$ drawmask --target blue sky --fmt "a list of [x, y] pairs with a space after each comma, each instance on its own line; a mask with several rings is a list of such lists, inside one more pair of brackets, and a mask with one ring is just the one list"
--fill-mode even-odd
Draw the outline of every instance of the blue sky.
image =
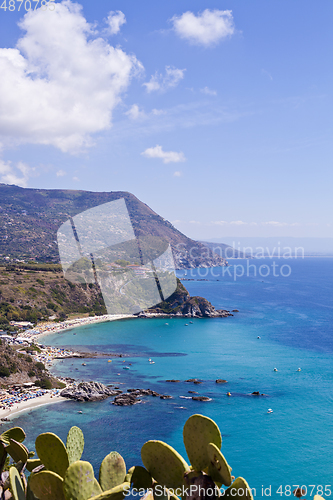
[[26, 13], [29, 3], [15, 2], [15, 11], [0, 9], [0, 182], [38, 188], [59, 188], [101, 191], [130, 191], [187, 235], [196, 238], [220, 238], [232, 236], [297, 236], [332, 237], [332, 180], [332, 41], [333, 2], [329, 0], [316, 2], [304, 0], [188, 0], [166, 1], [134, 0], [108, 1], [50, 2], [44, 12], [40, 9]]

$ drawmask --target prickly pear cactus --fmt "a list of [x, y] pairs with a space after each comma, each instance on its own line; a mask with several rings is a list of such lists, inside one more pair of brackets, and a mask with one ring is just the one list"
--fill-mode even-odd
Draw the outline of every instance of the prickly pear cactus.
[[148, 441], [143, 446], [141, 450], [141, 456], [144, 465], [156, 481], [162, 485], [173, 489], [181, 487], [183, 481], [184, 473], [190, 470], [188, 465], [180, 454], [170, 446], [161, 441]]
[[26, 469], [30, 472], [31, 472], [36, 468], [43, 464], [42, 463], [40, 459], [29, 459], [27, 460]]
[[26, 463], [28, 459], [28, 452], [25, 446], [18, 442], [10, 438], [10, 442], [8, 446], [6, 448], [7, 453], [12, 457], [15, 462], [17, 462], [21, 461], [22, 463]]
[[57, 474], [51, 471], [44, 471], [44, 470], [40, 472], [31, 476], [29, 483], [29, 485], [34, 495], [40, 500], [66, 500], [63, 492], [63, 479]]
[[126, 495], [128, 495], [128, 491], [130, 490], [130, 483], [126, 482], [124, 482], [124, 483], [115, 487], [96, 496], [91, 498], [90, 500], [123, 500]]
[[92, 495], [93, 497], [98, 495], [102, 493], [103, 491], [99, 483], [95, 477], [94, 480]]
[[20, 476], [16, 467], [11, 467], [9, 470], [9, 474], [10, 488], [14, 500], [26, 500], [26, 498], [23, 484]]
[[125, 479], [126, 473], [126, 465], [124, 460], [120, 454], [116, 452], [112, 452], [103, 459], [100, 467], [99, 474], [99, 481], [103, 491], [109, 490], [123, 483]]
[[144, 467], [138, 466], [134, 466], [128, 470], [125, 480], [131, 483], [132, 488], [136, 490], [152, 488], [153, 484], [153, 480], [151, 475]]
[[65, 499], [68, 500], [86, 500], [91, 498], [94, 487], [94, 472], [92, 466], [89, 462], [83, 461], [76, 461], [68, 467], [64, 479], [63, 487]]
[[251, 490], [247, 482], [244, 478], [240, 477], [239, 477], [234, 480], [234, 482], [225, 491], [223, 495], [224, 498], [228, 498], [236, 500], [253, 500], [253, 498]]
[[76, 426], [72, 426], [67, 435], [66, 448], [70, 464], [81, 459], [84, 447], [84, 437], [81, 429]]
[[64, 444], [59, 437], [52, 433], [44, 433], [39, 435], [36, 439], [35, 445], [38, 456], [41, 461], [47, 469], [52, 471], [59, 475], [63, 478], [69, 465], [68, 455]]
[[23, 442], [26, 436], [26, 435], [22, 428], [18, 427], [13, 427], [0, 435], [0, 441], [1, 441], [7, 445], [11, 444], [10, 443], [10, 439], [13, 439], [18, 442]]
[[211, 478], [220, 486], [222, 484], [226, 486], [230, 486], [232, 481], [231, 476], [231, 469], [222, 453], [216, 445], [212, 443], [208, 443], [207, 450], [209, 458], [208, 473]]
[[198, 471], [204, 470], [209, 464], [209, 458], [207, 450], [207, 445], [211, 443], [215, 444], [220, 450], [222, 442], [222, 439], [220, 431], [216, 423], [209, 418], [202, 415], [197, 414], [191, 416], [185, 423], [183, 431], [183, 437], [186, 450], [189, 459], [194, 469]]

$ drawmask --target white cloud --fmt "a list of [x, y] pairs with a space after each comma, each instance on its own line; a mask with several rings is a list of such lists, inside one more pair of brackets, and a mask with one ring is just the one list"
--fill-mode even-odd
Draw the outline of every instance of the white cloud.
[[173, 162], [175, 163], [182, 162], [186, 161], [186, 159], [183, 153], [184, 152], [164, 151], [163, 152], [162, 146], [158, 145], [154, 146], [156, 147], [148, 148], [143, 152], [140, 154], [148, 158], [159, 158], [163, 160], [163, 163], [168, 163]]
[[177, 86], [180, 81], [184, 78], [184, 74], [187, 69], [180, 69], [174, 68], [170, 66], [165, 66], [165, 76], [157, 72], [153, 75], [151, 77], [150, 81], [143, 84], [146, 88], [147, 92], [149, 93], [153, 91], [165, 91], [169, 89], [169, 88], [173, 88]]
[[143, 118], [146, 116], [144, 112], [145, 111], [140, 110], [139, 106], [137, 104], [133, 104], [132, 106], [125, 114], [131, 118], [132, 120], [136, 120], [142, 118]]
[[26, 32], [19, 40], [15, 48], [0, 48], [0, 140], [4, 143], [22, 142], [55, 146], [65, 152], [73, 151], [92, 144], [91, 134], [107, 129], [111, 126], [112, 112], [121, 99], [121, 94], [127, 89], [132, 77], [143, 68], [135, 57], [127, 54], [119, 48], [114, 48], [101, 38], [97, 38], [81, 12], [81, 6], [68, 0], [56, 4], [55, 12], [32, 10], [25, 14], [18, 26]]
[[173, 176], [177, 177], [181, 177], [182, 176], [182, 172], [180, 171], [175, 171], [173, 175]]
[[60, 170], [56, 172], [56, 176], [58, 177], [62, 177], [66, 175], [66, 172], [65, 171], [60, 169]]
[[0, 181], [3, 183], [12, 185], [13, 184], [23, 187], [27, 187], [28, 182], [30, 175], [34, 169], [33, 169], [23, 162], [18, 162], [14, 167], [10, 161], [6, 162], [0, 159]]
[[198, 225], [202, 224], [200, 223], [202, 222], [193, 220], [188, 222], [191, 224], [194, 224]]
[[157, 109], [154, 108], [152, 111], [152, 114], [156, 116], [161, 115], [166, 113], [166, 111], [165, 110]]
[[78, 182], [79, 182], [80, 179], [78, 177], [74, 176], [72, 179], [73, 181]]
[[237, 221], [231, 221], [230, 224], [233, 225], [244, 225], [247, 223], [239, 220]]
[[217, 95], [217, 91], [209, 89], [207, 86], [202, 89], [200, 89], [200, 92], [205, 93], [203, 94], [215, 96]]
[[279, 227], [283, 226], [287, 226], [289, 224], [285, 223], [284, 223], [276, 221], [270, 221], [266, 222], [261, 223], [264, 225], [279, 226]]
[[110, 11], [106, 21], [108, 25], [108, 30], [109, 34], [113, 35], [118, 33], [119, 32], [122, 25], [126, 23], [126, 19], [124, 13], [120, 11]]
[[216, 225], [225, 225], [229, 223], [225, 221], [224, 221], [212, 221], [211, 224]]
[[207, 46], [205, 47], [213, 46], [222, 40], [234, 34], [235, 30], [232, 11], [228, 10], [213, 10], [207, 9], [196, 15], [192, 12], [188, 11], [179, 16], [174, 16], [171, 20], [174, 30], [177, 35], [193, 44]]

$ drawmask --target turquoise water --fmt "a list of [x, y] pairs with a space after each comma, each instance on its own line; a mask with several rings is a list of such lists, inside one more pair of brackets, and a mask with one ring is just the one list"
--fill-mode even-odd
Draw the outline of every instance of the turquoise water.
[[[145, 403], [131, 407], [114, 407], [109, 400], [93, 403], [64, 402], [29, 412], [14, 420], [27, 431], [30, 448], [39, 432], [54, 431], [64, 439], [70, 425], [79, 425], [85, 434], [86, 444], [83, 458], [91, 461], [96, 469], [107, 453], [117, 449], [124, 457], [128, 466], [140, 463], [140, 448], [147, 439], [162, 439], [186, 456], [182, 441], [182, 426], [192, 413], [202, 413], [214, 419], [220, 427], [223, 437], [222, 450], [232, 468], [234, 476], [243, 475], [256, 490], [256, 497], [262, 497], [261, 488], [271, 487], [271, 497], [280, 497], [276, 492], [281, 484], [288, 497], [288, 485], [328, 485], [332, 482], [333, 436], [332, 406], [333, 393], [332, 355], [333, 351], [332, 301], [333, 259], [308, 259], [275, 262], [279, 265], [290, 264], [291, 276], [261, 276], [252, 274], [234, 279], [234, 268], [230, 268], [231, 276], [222, 276], [223, 269], [214, 270], [215, 276], [205, 270], [187, 271], [186, 278], [196, 278], [209, 280], [183, 282], [191, 294], [204, 296], [219, 308], [240, 309], [233, 317], [217, 319], [194, 319], [192, 325], [183, 319], [141, 319], [112, 322], [77, 329], [47, 337], [47, 344], [73, 346], [97, 352], [122, 352], [128, 355], [127, 359], [116, 358], [109, 364], [105, 358], [88, 359], [84, 368], [81, 360], [58, 361], [54, 369], [55, 373], [87, 380], [98, 380], [106, 384], [117, 383], [122, 388], [149, 388], [174, 397], [170, 400], [147, 397]], [[200, 402], [179, 398], [188, 395], [190, 389], [213, 399], [209, 402]], [[200, 385], [183, 382], [189, 378], [199, 378], [204, 382]], [[221, 385], [214, 383], [217, 378], [227, 379], [228, 383]], [[265, 393], [264, 397], [250, 396], [253, 391]], [[256, 264], [270, 266], [272, 262], [267, 259]], [[169, 378], [180, 379], [181, 383], [166, 383]], [[267, 414], [268, 407], [273, 409], [273, 414]], [[150, 364], [147, 358], [152, 358], [156, 364]], [[234, 261], [235, 266], [244, 261]], [[227, 391], [232, 393], [231, 397], [226, 396]], [[130, 370], [123, 370], [130, 364]]]

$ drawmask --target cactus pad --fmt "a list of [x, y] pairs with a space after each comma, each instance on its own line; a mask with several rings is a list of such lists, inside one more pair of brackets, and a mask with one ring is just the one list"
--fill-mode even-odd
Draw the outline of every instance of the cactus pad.
[[14, 462], [18, 462], [21, 461], [22, 463], [26, 463], [28, 459], [28, 453], [26, 447], [20, 443], [10, 438], [10, 443], [6, 448], [7, 453], [13, 458]]
[[109, 490], [123, 483], [125, 479], [126, 473], [126, 468], [125, 461], [119, 453], [115, 452], [110, 452], [103, 460], [100, 467], [99, 474], [99, 481], [103, 491]]
[[10, 489], [14, 500], [25, 500], [26, 498], [24, 489], [22, 481], [16, 467], [11, 467], [9, 470]]
[[230, 486], [232, 481], [231, 476], [231, 469], [222, 453], [214, 443], [208, 443], [207, 450], [210, 462], [208, 468], [208, 473], [215, 482], [223, 484], [226, 486]]
[[148, 441], [143, 446], [141, 450], [141, 455], [143, 463], [146, 468], [151, 474], [155, 480], [163, 486], [174, 489], [182, 486], [184, 473], [190, 469], [188, 465], [180, 454], [170, 446], [161, 441]]
[[30, 488], [35, 496], [40, 500], [65, 500], [63, 489], [63, 481], [61, 477], [57, 474], [51, 471], [43, 471], [32, 475], [30, 479], [29, 484]]
[[253, 498], [251, 490], [247, 482], [244, 478], [240, 477], [239, 477], [234, 480], [234, 481], [224, 493], [223, 496], [224, 498], [228, 498], [236, 500], [253, 500]]
[[83, 461], [76, 461], [68, 467], [64, 479], [63, 487], [65, 498], [67, 500], [86, 500], [90, 498], [94, 489], [94, 472], [92, 466], [89, 462]]
[[23, 442], [26, 436], [26, 435], [22, 428], [18, 427], [13, 427], [0, 435], [0, 440], [7, 445], [11, 444], [10, 443], [10, 439], [13, 439], [18, 442]]
[[142, 466], [135, 466], [128, 470], [126, 477], [131, 484], [132, 488], [136, 490], [152, 488], [153, 482], [151, 474]]
[[84, 447], [84, 437], [82, 432], [80, 428], [76, 426], [72, 426], [67, 435], [66, 448], [70, 464], [81, 459]]
[[65, 446], [59, 437], [52, 433], [44, 433], [39, 435], [36, 439], [35, 445], [38, 456], [46, 468], [54, 472], [62, 477], [64, 477], [69, 464], [67, 452]]
[[32, 472], [35, 468], [40, 466], [43, 463], [38, 459], [28, 459], [26, 466], [26, 469], [30, 472]]
[[102, 493], [103, 491], [99, 483], [95, 477], [94, 479], [93, 486], [92, 497], [96, 496]]
[[183, 431], [183, 437], [186, 450], [189, 459], [194, 469], [200, 471], [206, 468], [209, 464], [209, 458], [207, 450], [207, 445], [211, 443], [215, 444], [220, 450], [222, 442], [222, 439], [220, 431], [216, 423], [209, 418], [198, 414], [191, 416], [185, 423]]
[[115, 487], [96, 496], [90, 498], [92, 499], [89, 500], [123, 500], [123, 499], [127, 494], [128, 496], [128, 492], [130, 489], [130, 483], [126, 482], [124, 482], [124, 483]]

